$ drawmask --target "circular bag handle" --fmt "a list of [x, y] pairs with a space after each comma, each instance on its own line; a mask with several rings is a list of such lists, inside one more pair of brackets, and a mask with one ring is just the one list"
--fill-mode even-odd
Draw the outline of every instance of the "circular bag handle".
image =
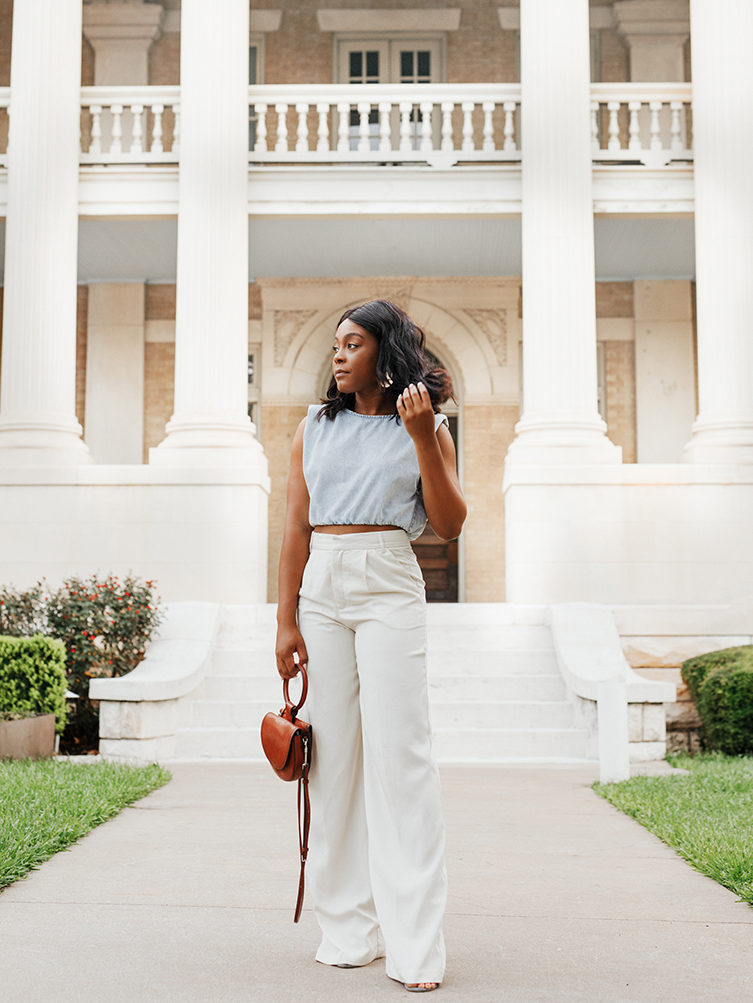
[[293, 705], [289, 695], [289, 687], [290, 679], [286, 677], [283, 681], [283, 693], [286, 705], [291, 707], [291, 716], [293, 720], [304, 703], [306, 699], [308, 688], [308, 679], [306, 669], [301, 665], [299, 665], [299, 670], [302, 677], [302, 689], [300, 698], [297, 704]]

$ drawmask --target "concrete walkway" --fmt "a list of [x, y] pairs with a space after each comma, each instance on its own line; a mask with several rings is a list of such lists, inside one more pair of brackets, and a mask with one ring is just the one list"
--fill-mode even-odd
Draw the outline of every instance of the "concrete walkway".
[[[266, 765], [227, 763], [173, 765], [174, 779], [0, 894], [0, 994], [7, 1003], [48, 1001], [202, 1001], [382, 1001], [418, 998], [385, 977], [382, 959], [363, 969], [339, 970], [313, 962], [318, 930], [308, 908], [297, 926], [291, 922], [297, 881], [294, 786], [279, 782]], [[716, 883], [695, 872], [662, 843], [588, 789], [597, 772], [592, 767], [456, 766], [442, 769], [448, 836], [449, 905], [445, 924], [449, 968], [435, 1003], [562, 1001], [612, 1003], [622, 1001], [715, 1003], [753, 998], [753, 911]]]

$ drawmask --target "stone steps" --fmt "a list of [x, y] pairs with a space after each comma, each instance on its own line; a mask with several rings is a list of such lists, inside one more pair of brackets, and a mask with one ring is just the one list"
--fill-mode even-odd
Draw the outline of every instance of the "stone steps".
[[[544, 624], [543, 607], [515, 607], [499, 604], [469, 604], [460, 606], [429, 606], [427, 671], [435, 753], [440, 761], [521, 762], [571, 761], [585, 759], [586, 732], [575, 727], [573, 710], [557, 667], [549, 628]], [[197, 690], [184, 727], [176, 736], [176, 756], [185, 759], [220, 758], [263, 759], [258, 732], [263, 714], [282, 706], [282, 689], [274, 661], [275, 618], [273, 606], [224, 606], [209, 673]], [[291, 685], [293, 700], [299, 694], [299, 683]]]
[[[455, 728], [435, 732], [433, 742], [435, 754], [440, 762], [540, 762], [581, 761], [585, 759], [586, 731], [572, 728], [550, 729], [523, 729], [507, 728], [481, 729]], [[175, 758], [179, 760], [222, 759], [263, 760], [258, 728], [217, 729], [213, 728], [197, 728], [178, 733]]]

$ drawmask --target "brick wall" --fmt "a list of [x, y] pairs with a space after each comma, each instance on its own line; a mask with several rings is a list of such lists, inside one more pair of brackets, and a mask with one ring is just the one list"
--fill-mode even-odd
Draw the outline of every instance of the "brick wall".
[[80, 284], [77, 289], [76, 344], [76, 399], [75, 403], [76, 417], [84, 430], [83, 439], [86, 433], [85, 418], [85, 399], [87, 348], [88, 318], [88, 286]]
[[148, 58], [148, 77], [150, 85], [178, 85], [180, 81], [180, 34], [176, 32], [162, 33], [160, 38], [154, 42], [150, 48]]
[[[605, 353], [607, 430], [609, 438], [623, 449], [623, 462], [636, 462], [636, 405], [635, 346], [633, 340], [616, 340], [604, 339], [603, 344]], [[600, 319], [632, 319], [634, 314], [633, 297], [633, 283], [628, 281], [596, 282], [596, 316]]]
[[[175, 342], [171, 341], [146, 339], [145, 344], [144, 404], [144, 423], [143, 462], [148, 463], [148, 449], [157, 446], [165, 436], [165, 426], [173, 414], [174, 398]], [[174, 284], [147, 284], [145, 288], [145, 322], [162, 321], [174, 324], [176, 311], [176, 288]]]
[[[316, 15], [317, 8], [323, 6], [316, 0], [281, 0], [271, 5], [284, 11], [280, 30], [265, 35], [265, 83], [333, 83], [334, 47], [333, 34], [319, 31]], [[452, 82], [512, 81], [516, 79], [515, 33], [501, 31], [495, 4], [480, 3], [476, 0], [456, 0], [449, 6], [460, 7], [462, 11], [459, 30], [447, 32], [447, 80]], [[389, 9], [395, 7], [394, 0], [370, 0], [369, 9]], [[435, 8], [441, 5], [435, 0], [411, 0], [410, 8]], [[350, 0], [332, 0], [325, 5], [332, 9], [358, 6]]]
[[265, 403], [262, 408], [263, 445], [268, 462], [271, 487], [268, 509], [268, 601], [277, 602], [277, 571], [284, 526], [287, 484], [292, 441], [298, 424], [306, 414], [305, 406], [274, 405]]
[[606, 385], [606, 403], [608, 436], [615, 444], [622, 447], [623, 462], [630, 463], [636, 462], [636, 395], [635, 372], [635, 343], [631, 341], [605, 341]]
[[5, 87], [10, 86], [10, 62], [11, 52], [12, 22], [13, 0], [0, 0], [0, 86]]
[[502, 486], [504, 458], [514, 435], [514, 426], [520, 416], [518, 406], [489, 403], [465, 405], [463, 412], [464, 463], [463, 480], [464, 492], [469, 508], [464, 530], [466, 597], [467, 602], [499, 602], [505, 599], [505, 542], [504, 505]]

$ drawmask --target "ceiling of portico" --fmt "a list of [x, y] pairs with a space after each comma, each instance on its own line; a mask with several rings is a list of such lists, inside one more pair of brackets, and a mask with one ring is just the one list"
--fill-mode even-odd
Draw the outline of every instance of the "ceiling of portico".
[[[512, 217], [314, 217], [299, 218], [277, 217], [251, 218], [249, 228], [249, 278], [327, 277], [380, 275], [473, 276], [515, 276], [521, 274], [520, 220]], [[96, 281], [176, 281], [177, 220], [173, 219], [88, 219], [79, 220], [78, 278], [81, 283]], [[623, 280], [638, 278], [695, 278], [693, 220], [689, 218], [608, 217], [595, 219], [596, 279]], [[5, 223], [0, 220], [0, 267], [4, 269]]]

